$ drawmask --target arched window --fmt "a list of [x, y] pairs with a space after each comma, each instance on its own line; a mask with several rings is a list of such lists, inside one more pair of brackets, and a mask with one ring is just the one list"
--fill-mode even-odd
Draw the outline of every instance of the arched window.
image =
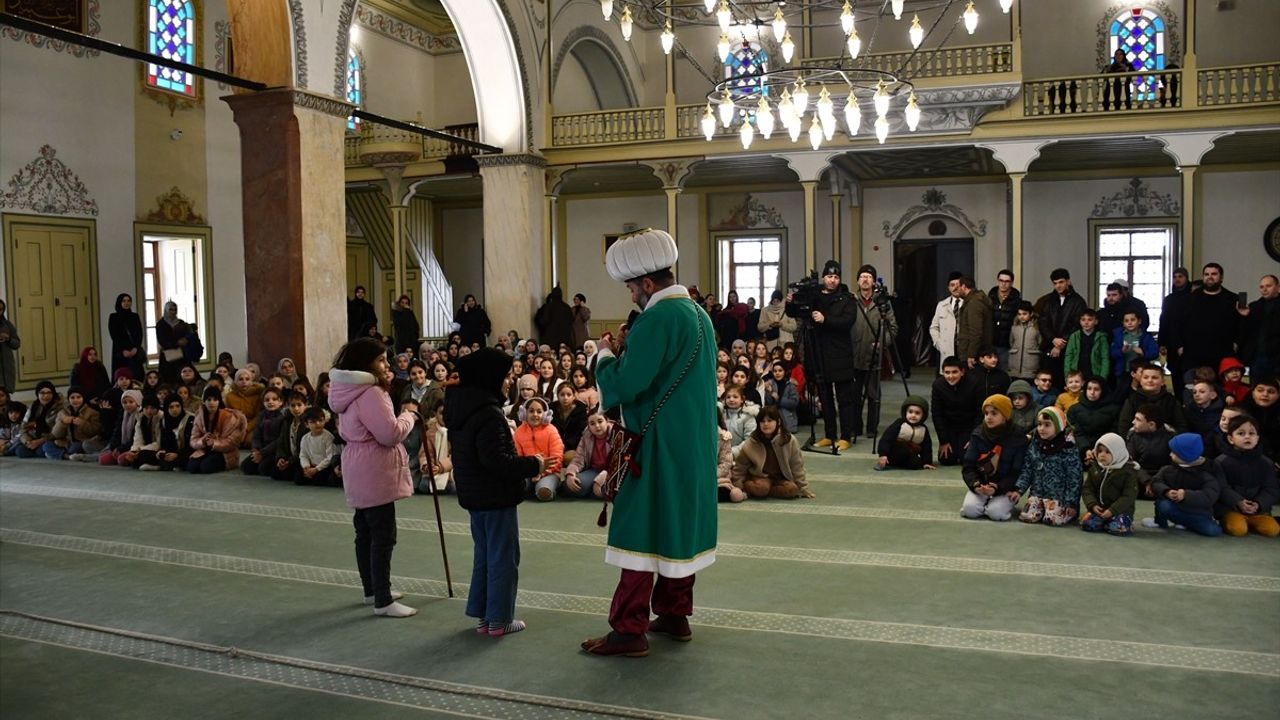
[[[199, 21], [194, 0], [147, 0], [146, 50], [161, 57], [196, 65]], [[149, 63], [146, 67], [146, 82], [149, 87], [190, 97], [197, 97], [196, 78], [190, 73]]]
[[769, 55], [760, 45], [745, 40], [730, 53], [724, 63], [726, 80], [733, 80], [732, 87], [737, 93], [746, 94], [767, 93], [767, 87], [762, 86], [760, 76], [768, 71]]
[[[1138, 71], [1145, 70], [1161, 71], [1165, 69], [1165, 21], [1151, 9], [1133, 8], [1122, 13], [1113, 20], [1110, 27], [1109, 53], [1113, 56], [1118, 48], [1124, 50], [1129, 66]], [[1156, 76], [1143, 76], [1134, 81], [1135, 98], [1149, 100], [1155, 97], [1157, 81]]]
[[[363, 107], [364, 87], [364, 65], [361, 55], [354, 45], [350, 45], [348, 51], [346, 90], [346, 100], [358, 109]], [[353, 115], [347, 119], [347, 132], [359, 132], [361, 120]]]

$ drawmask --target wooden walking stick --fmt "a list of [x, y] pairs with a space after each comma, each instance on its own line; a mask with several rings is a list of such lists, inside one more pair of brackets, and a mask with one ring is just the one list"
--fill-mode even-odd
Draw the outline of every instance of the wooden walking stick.
[[[434, 506], [441, 549], [446, 579], [448, 597], [453, 599], [454, 595], [452, 586], [451, 573], [448, 559], [440, 508], [434, 470], [436, 460], [434, 448], [428, 445], [429, 455], [426, 471], [429, 475], [428, 484]], [[422, 441], [427, 442], [425, 436]]]

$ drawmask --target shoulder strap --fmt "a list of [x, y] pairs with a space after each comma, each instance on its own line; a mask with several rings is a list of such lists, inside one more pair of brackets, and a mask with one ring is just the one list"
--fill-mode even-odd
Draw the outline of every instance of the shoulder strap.
[[697, 315], [700, 311], [694, 303], [695, 316], [697, 316], [698, 336], [694, 351], [690, 356], [677, 378], [657, 404], [640, 432], [641, 436], [646, 435], [655, 420], [658, 413], [687, 375], [700, 353], [704, 338], [704, 330], [701, 317]]

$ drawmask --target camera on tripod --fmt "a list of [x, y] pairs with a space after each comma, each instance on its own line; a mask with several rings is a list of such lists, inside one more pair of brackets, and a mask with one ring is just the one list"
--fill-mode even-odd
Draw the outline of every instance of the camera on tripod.
[[808, 319], [812, 311], [816, 309], [823, 286], [816, 270], [811, 270], [808, 274], [787, 286], [792, 295], [785, 307], [785, 314], [789, 317], [800, 319]]
[[877, 280], [872, 289], [872, 293], [871, 300], [882, 313], [891, 308], [892, 302], [891, 297], [885, 285], [881, 281]]

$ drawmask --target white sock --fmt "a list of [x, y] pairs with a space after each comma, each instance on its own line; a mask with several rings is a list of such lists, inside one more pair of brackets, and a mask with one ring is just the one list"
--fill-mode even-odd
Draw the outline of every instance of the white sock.
[[393, 602], [385, 607], [374, 609], [374, 615], [381, 616], [399, 618], [409, 617], [417, 613], [416, 609], [397, 602]]
[[[366, 605], [373, 605], [375, 601], [375, 596], [371, 595], [363, 596], [363, 603]], [[391, 593], [392, 602], [403, 598], [405, 594], [393, 590]]]

